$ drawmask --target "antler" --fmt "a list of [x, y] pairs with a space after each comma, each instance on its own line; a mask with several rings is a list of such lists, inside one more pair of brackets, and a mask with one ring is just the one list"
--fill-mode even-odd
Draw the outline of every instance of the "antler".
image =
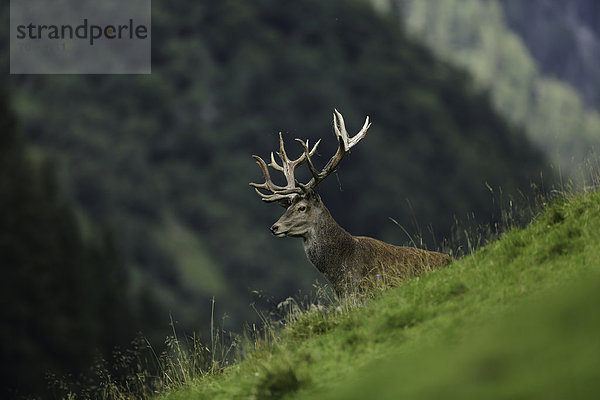
[[[261, 184], [251, 183], [250, 184], [265, 202], [271, 202], [289, 199], [298, 194], [301, 194], [307, 190], [313, 188], [335, 170], [337, 166], [346, 153], [362, 139], [366, 134], [371, 125], [368, 115], [362, 128], [354, 137], [350, 138], [346, 130], [344, 120], [341, 114], [334, 108], [334, 132], [339, 144], [337, 151], [320, 172], [315, 167], [311, 159], [320, 143], [320, 139], [310, 151], [308, 140], [304, 141], [299, 139], [296, 139], [302, 146], [304, 150], [303, 154], [298, 158], [294, 160], [290, 160], [285, 151], [284, 144], [281, 132], [279, 133], [280, 149], [277, 153], [283, 165], [280, 165], [276, 162], [272, 151], [271, 154], [271, 162], [267, 165], [265, 161], [260, 157], [256, 155], [253, 156], [262, 171], [265, 178], [265, 182]], [[312, 174], [311, 180], [306, 184], [302, 184], [295, 179], [294, 172], [295, 168], [306, 161]], [[286, 178], [287, 186], [280, 186], [273, 183], [271, 179], [268, 167], [272, 168], [283, 173]], [[269, 190], [272, 194], [265, 194], [258, 189]]]
[[[295, 168], [306, 161], [307, 153], [310, 157], [315, 153], [320, 140], [314, 145], [312, 150], [304, 153], [295, 160], [290, 160], [285, 150], [281, 131], [279, 134], [280, 150], [277, 154], [281, 161], [282, 165], [279, 165], [275, 160], [273, 153], [271, 151], [271, 162], [267, 165], [265, 161], [260, 157], [256, 155], [253, 156], [262, 171], [265, 178], [265, 182], [261, 184], [251, 183], [250, 184], [265, 202], [272, 202], [290, 198], [297, 194], [303, 193], [303, 189], [296, 184], [300, 184], [295, 178], [294, 174]], [[283, 173], [286, 178], [287, 186], [280, 186], [273, 183], [269, 173], [268, 166]], [[274, 193], [270, 195], [262, 193], [259, 189], [267, 190]], [[308, 140], [305, 147], [308, 148]]]
[[350, 138], [346, 129], [344, 120], [341, 114], [334, 108], [333, 120], [334, 128], [334, 133], [338, 140], [339, 144], [337, 151], [320, 172], [315, 167], [310, 157], [314, 154], [308, 150], [308, 141], [305, 142], [299, 139], [296, 139], [303, 147], [309, 168], [313, 177], [305, 186], [301, 184], [304, 189], [313, 188], [333, 172], [346, 153], [360, 141], [365, 137], [371, 124], [367, 115], [364, 125], [354, 137]]

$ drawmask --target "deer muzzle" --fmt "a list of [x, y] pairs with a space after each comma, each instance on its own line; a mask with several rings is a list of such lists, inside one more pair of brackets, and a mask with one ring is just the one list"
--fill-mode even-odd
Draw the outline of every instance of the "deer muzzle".
[[282, 231], [280, 225], [276, 223], [277, 224], [272, 225], [270, 229], [273, 235], [274, 235], [278, 237], [282, 237], [286, 236], [286, 233]]

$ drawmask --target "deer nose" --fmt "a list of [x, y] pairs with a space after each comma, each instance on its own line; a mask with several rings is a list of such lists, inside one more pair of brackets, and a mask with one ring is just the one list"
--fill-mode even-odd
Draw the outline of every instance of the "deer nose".
[[270, 231], [271, 229], [272, 234], [276, 234], [278, 232], [279, 228], [280, 227], [276, 224], [275, 224], [271, 226]]

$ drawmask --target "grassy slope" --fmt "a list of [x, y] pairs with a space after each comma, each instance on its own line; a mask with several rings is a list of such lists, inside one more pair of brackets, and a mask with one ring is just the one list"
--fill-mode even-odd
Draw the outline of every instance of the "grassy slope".
[[[498, 397], [520, 394], [526, 397], [552, 398], [555, 388], [559, 393], [574, 389], [580, 394], [593, 381], [592, 390], [600, 391], [600, 314], [597, 310], [600, 298], [600, 192], [556, 203], [527, 228], [506, 233], [500, 240], [453, 264], [448, 268], [410, 281], [396, 289], [382, 294], [362, 307], [304, 313], [280, 335], [276, 343], [250, 353], [246, 360], [231, 367], [222, 375], [207, 376], [166, 397], [170, 399], [212, 398], [343, 398], [392, 397], [405, 392], [409, 398], [438, 398], [455, 393], [460, 398], [494, 394]], [[588, 277], [586, 285], [579, 283], [582, 275]]]

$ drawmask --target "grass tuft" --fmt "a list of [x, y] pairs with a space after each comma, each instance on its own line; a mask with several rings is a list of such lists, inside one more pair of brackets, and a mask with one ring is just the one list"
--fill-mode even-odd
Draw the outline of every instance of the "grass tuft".
[[300, 388], [308, 383], [308, 379], [299, 377], [292, 365], [286, 364], [281, 365], [277, 364], [265, 366], [263, 370], [259, 375], [260, 378], [256, 386], [256, 399], [279, 399], [288, 394], [298, 391]]

